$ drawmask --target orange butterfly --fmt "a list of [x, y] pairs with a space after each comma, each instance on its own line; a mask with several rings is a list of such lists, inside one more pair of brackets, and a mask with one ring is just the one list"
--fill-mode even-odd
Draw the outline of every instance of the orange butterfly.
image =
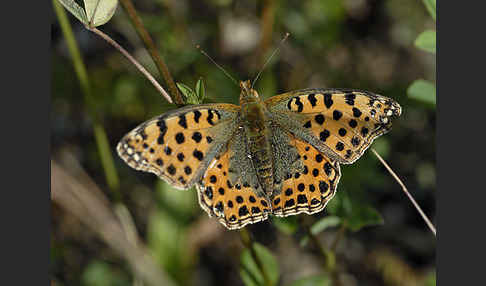
[[312, 214], [321, 211], [334, 195], [341, 175], [339, 163], [349, 164], [357, 160], [370, 145], [374, 139], [391, 129], [391, 118], [401, 115], [401, 106], [393, 100], [370, 92], [347, 89], [307, 89], [290, 92], [275, 96], [263, 101], [248, 82], [240, 82], [241, 92], [239, 106], [231, 104], [206, 104], [186, 106], [169, 112], [143, 123], [125, 136], [116, 147], [122, 159], [134, 169], [153, 173], [178, 189], [188, 189], [196, 184], [200, 206], [211, 216], [216, 216], [227, 229], [238, 229], [249, 223], [254, 223], [267, 219], [268, 215], [287, 216], [302, 213]]

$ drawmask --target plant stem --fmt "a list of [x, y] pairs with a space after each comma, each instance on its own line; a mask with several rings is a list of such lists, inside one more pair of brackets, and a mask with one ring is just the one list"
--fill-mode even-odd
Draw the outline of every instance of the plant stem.
[[388, 171], [394, 178], [402, 188], [402, 189], [422, 217], [431, 231], [436, 237], [436, 229], [435, 227], [416, 202], [404, 184], [391, 168], [377, 152], [372, 147], [371, 149], [372, 151], [379, 160], [385, 167]]
[[96, 111], [92, 94], [92, 90], [88, 74], [71, 27], [64, 9], [57, 0], [53, 0], [53, 5], [69, 51], [71, 55], [74, 68], [84, 96], [85, 102], [88, 107], [87, 110], [93, 122], [93, 129], [94, 135], [105, 176], [109, 188], [113, 193], [116, 200], [121, 199], [121, 195], [119, 192], [119, 178], [114, 166], [113, 157], [109, 146], [107, 137], [99, 115]]
[[275, 10], [276, 6], [275, 0], [265, 0], [264, 2], [262, 14], [261, 25], [262, 35], [259, 47], [258, 54], [258, 67], [259, 69], [265, 60], [265, 56], [267, 52], [270, 47], [272, 41], [274, 20], [275, 18]]
[[163, 88], [145, 68], [122, 47], [118, 43], [112, 39], [107, 35], [101, 31], [94, 27], [84, 26], [89, 30], [93, 32], [101, 37], [118, 50], [133, 64], [137, 67], [137, 68], [155, 87], [167, 100], [170, 103], [174, 103], [169, 95]]
[[180, 105], [185, 104], [181, 96], [169, 71], [167, 66], [159, 54], [152, 39], [147, 31], [144, 26], [140, 18], [137, 13], [131, 0], [120, 0], [121, 3], [125, 10], [128, 14], [133, 25], [139, 36], [142, 40], [145, 46], [149, 52], [157, 67], [160, 73], [163, 77], [168, 85], [173, 99], [175, 103]]
[[331, 250], [335, 253], [339, 242], [342, 238], [345, 232], [346, 228], [346, 224], [343, 222], [340, 227], [337, 234], [336, 233], [336, 237], [331, 246]]
[[263, 266], [263, 265], [254, 248], [253, 242], [250, 234], [246, 228], [242, 228], [239, 233], [240, 233], [240, 237], [245, 247], [249, 250], [252, 257], [261, 273], [263, 277], [264, 283], [264, 285], [270, 286], [271, 284], [268, 274]]
[[310, 226], [306, 223], [305, 223], [303, 219], [299, 219], [302, 226], [307, 235], [310, 239], [316, 248], [317, 248], [321, 258], [322, 264], [325, 270], [329, 272], [329, 273], [333, 273], [335, 270], [336, 261], [335, 260], [335, 256], [334, 252], [330, 250], [325, 248], [320, 242], [317, 236], [313, 233], [312, 232]]

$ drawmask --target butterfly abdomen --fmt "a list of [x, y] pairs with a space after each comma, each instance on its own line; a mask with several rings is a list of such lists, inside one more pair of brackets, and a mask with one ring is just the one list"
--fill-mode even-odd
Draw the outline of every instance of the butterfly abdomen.
[[267, 194], [271, 193], [273, 182], [273, 170], [271, 152], [272, 152], [270, 143], [268, 141], [268, 137], [264, 134], [258, 135], [256, 136], [249, 134], [250, 136], [247, 137], [249, 156], [251, 159], [258, 178], [259, 183]]
[[263, 189], [265, 193], [270, 194], [273, 188], [273, 173], [271, 140], [271, 132], [267, 125], [268, 125], [268, 120], [265, 115], [267, 113], [266, 108], [259, 99], [252, 102], [247, 102], [242, 105], [242, 115], [246, 136], [248, 157], [251, 159], [254, 170], [255, 171], [260, 185]]

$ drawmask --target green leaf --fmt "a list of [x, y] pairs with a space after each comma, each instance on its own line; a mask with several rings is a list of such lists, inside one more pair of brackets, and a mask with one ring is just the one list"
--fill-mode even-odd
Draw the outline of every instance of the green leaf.
[[328, 276], [328, 275], [323, 274], [319, 274], [319, 275], [310, 276], [305, 278], [299, 279], [290, 284], [289, 286], [330, 286], [331, 284], [331, 280]]
[[407, 90], [407, 93], [409, 97], [423, 102], [429, 104], [433, 105], [435, 108], [436, 102], [436, 89], [434, 85], [430, 82], [422, 79], [417, 79], [419, 80], [416, 80], [411, 84]]
[[436, 32], [432, 30], [426, 30], [419, 35], [415, 41], [415, 45], [419, 48], [425, 51], [430, 52], [435, 54], [436, 52]]
[[[330, 215], [323, 218], [322, 218], [315, 223], [311, 226], [310, 230], [312, 234], [316, 235], [328, 228], [337, 226], [341, 223], [341, 219], [339, 217]], [[305, 236], [301, 239], [300, 244], [301, 246], [305, 246], [308, 242], [309, 238], [308, 236]]]
[[[338, 195], [339, 200], [336, 201], [334, 207], [333, 205], [332, 214], [337, 216], [341, 219], [341, 223], [348, 229], [353, 231], [357, 231], [366, 226], [369, 226], [383, 224], [383, 219], [377, 210], [370, 205], [362, 201], [364, 200], [357, 197], [350, 196], [348, 192], [343, 189]], [[335, 200], [336, 198], [332, 199]]]
[[96, 27], [104, 24], [110, 20], [114, 14], [116, 10], [118, 4], [118, 0], [84, 0], [85, 9], [86, 11], [86, 15], [91, 27]]
[[436, 0], [423, 0], [424, 4], [434, 20], [436, 20]]
[[185, 103], [188, 104], [199, 104], [198, 96], [196, 94], [190, 87], [182, 83], [176, 83], [177, 86], [185, 98]]
[[83, 272], [81, 276], [81, 285], [99, 286], [112, 285], [124, 285], [129, 286], [130, 284], [129, 278], [122, 272], [117, 269], [109, 264], [103, 261], [95, 260], [87, 265]]
[[58, 0], [59, 4], [60, 3], [73, 15], [81, 22], [86, 25], [88, 24], [88, 20], [85, 12], [83, 8], [78, 5], [74, 0]]
[[[177, 215], [181, 218], [189, 219], [189, 218], [193, 213], [196, 209], [197, 203], [197, 199], [192, 192], [182, 191], [176, 189], [170, 186], [169, 184], [162, 180], [157, 180], [156, 187], [157, 193], [162, 201], [163, 201], [175, 211], [175, 215]], [[180, 222], [181, 226], [183, 224], [181, 220]]]
[[354, 203], [352, 213], [347, 217], [346, 222], [346, 226], [351, 230], [355, 232], [366, 226], [379, 225], [383, 224], [384, 221], [382, 217], [376, 209], [370, 206], [366, 205], [362, 206]]
[[195, 89], [198, 100], [198, 104], [201, 104], [203, 101], [205, 97], [205, 86], [203, 81], [201, 77], [197, 82], [196, 85]]
[[339, 217], [335, 216], [327, 216], [319, 220], [311, 226], [311, 233], [315, 235], [321, 232], [330, 227], [334, 227], [339, 225], [341, 223], [341, 219]]
[[274, 226], [282, 232], [289, 235], [293, 234], [297, 231], [298, 227], [298, 223], [297, 218], [296, 216], [292, 216], [288, 217], [272, 217], [272, 222]]
[[[258, 286], [265, 285], [263, 276], [252, 256], [250, 251], [247, 247], [241, 254], [240, 259], [240, 275], [243, 281], [246, 286]], [[279, 276], [279, 267], [277, 261], [271, 252], [264, 246], [258, 243], [253, 243], [253, 247], [255, 251], [256, 255], [260, 261], [266, 274], [267, 273], [270, 285], [277, 285], [278, 280]]]
[[436, 286], [436, 272], [434, 271], [432, 271], [426, 276], [424, 286]]

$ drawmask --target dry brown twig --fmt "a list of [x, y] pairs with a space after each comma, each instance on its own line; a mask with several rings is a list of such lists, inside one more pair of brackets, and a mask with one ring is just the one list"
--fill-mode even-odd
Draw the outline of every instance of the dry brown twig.
[[385, 167], [402, 188], [402, 189], [412, 203], [424, 220], [429, 228], [436, 237], [436, 229], [435, 227], [424, 212], [422, 210], [411, 194], [409, 192], [405, 185], [391, 168], [377, 152], [372, 147], [371, 150], [379, 160]]
[[122, 225], [110, 206], [109, 202], [103, 195], [100, 189], [89, 178], [85, 173], [81, 175], [85, 180], [81, 181], [69, 174], [55, 161], [51, 160], [51, 199], [67, 211], [71, 213], [98, 235], [114, 250], [128, 262], [136, 276], [141, 278], [149, 285], [167, 285], [171, 286], [176, 285], [164, 271], [157, 266], [141, 243], [133, 243], [133, 237], [129, 238], [124, 230]]

